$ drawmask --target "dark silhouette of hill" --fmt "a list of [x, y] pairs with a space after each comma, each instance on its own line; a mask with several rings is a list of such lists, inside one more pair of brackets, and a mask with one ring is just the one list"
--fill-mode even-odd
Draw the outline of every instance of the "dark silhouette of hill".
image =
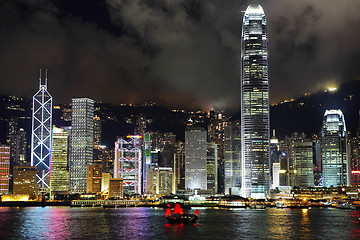
[[304, 132], [309, 136], [320, 132], [325, 111], [331, 109], [340, 109], [344, 113], [347, 130], [351, 131], [352, 135], [356, 135], [356, 131], [359, 126], [360, 93], [360, 81], [358, 80], [344, 82], [337, 91], [325, 91], [297, 98], [297, 99], [291, 102], [281, 103], [271, 107], [271, 129], [276, 129], [277, 135], [281, 138], [294, 132]]
[[[270, 107], [270, 120], [271, 130], [276, 129], [276, 136], [281, 139], [286, 135], [290, 135], [294, 132], [303, 132], [310, 137], [311, 135], [320, 133], [324, 114], [326, 110], [333, 109], [340, 109], [344, 113], [347, 130], [351, 131], [351, 135], [355, 135], [359, 125], [360, 95], [360, 80], [354, 80], [343, 83], [336, 91], [324, 91], [300, 97], [292, 101], [284, 102], [278, 104]], [[240, 119], [240, 113], [233, 115], [233, 119]]]
[[[347, 130], [354, 136], [359, 126], [360, 96], [360, 80], [354, 80], [343, 83], [336, 91], [324, 91], [315, 93], [300, 97], [292, 101], [279, 103], [273, 106], [270, 106], [270, 130], [276, 129], [276, 137], [283, 139], [286, 135], [290, 136], [294, 132], [304, 132], [309, 137], [314, 134], [320, 134], [324, 114], [326, 110], [333, 109], [339, 109], [344, 113]], [[232, 116], [232, 120], [240, 119], [240, 112], [239, 112]]]

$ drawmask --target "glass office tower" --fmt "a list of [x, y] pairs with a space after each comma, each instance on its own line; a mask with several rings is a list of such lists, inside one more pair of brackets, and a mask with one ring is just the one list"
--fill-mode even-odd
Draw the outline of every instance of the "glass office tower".
[[54, 125], [53, 130], [52, 152], [51, 163], [51, 173], [50, 188], [52, 192], [59, 192], [66, 193], [68, 190], [69, 181], [68, 160], [68, 133], [65, 129], [56, 127]]
[[202, 128], [196, 128], [194, 127], [186, 129], [185, 134], [185, 188], [193, 190], [196, 189], [207, 190], [207, 132]]
[[70, 187], [70, 192], [76, 193], [86, 193], [87, 187], [87, 165], [93, 164], [93, 155], [94, 133], [94, 100], [87, 98], [76, 98], [72, 100], [72, 127], [70, 137], [70, 157], [69, 161]]
[[260, 5], [249, 5], [244, 15], [242, 29], [241, 56], [241, 123], [242, 161], [242, 181], [241, 192], [243, 197], [264, 198], [270, 187], [269, 154], [269, 89], [268, 66], [268, 45], [267, 26], [264, 11]]
[[341, 110], [326, 110], [324, 115], [322, 131], [322, 163], [323, 183], [324, 187], [349, 185], [350, 182], [349, 177], [349, 171], [350, 165], [348, 162], [348, 158], [346, 140], [346, 129], [344, 116]]
[[240, 122], [235, 123], [225, 127], [224, 134], [224, 158], [225, 180], [225, 194], [239, 195], [241, 188], [241, 170], [242, 172], [241, 165], [241, 133]]

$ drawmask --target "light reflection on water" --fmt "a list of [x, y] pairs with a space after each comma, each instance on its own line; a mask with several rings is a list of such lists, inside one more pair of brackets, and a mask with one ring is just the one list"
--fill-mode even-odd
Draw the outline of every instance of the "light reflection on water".
[[113, 209], [91, 208], [47, 207], [18, 208], [2, 207], [0, 211], [0, 239], [7, 239], [360, 239], [360, 225], [358, 224], [359, 212], [339, 209], [267, 209], [263, 210], [245, 209], [200, 209], [199, 218], [197, 224], [169, 224], [164, 217], [164, 210], [159, 208], [125, 208]]

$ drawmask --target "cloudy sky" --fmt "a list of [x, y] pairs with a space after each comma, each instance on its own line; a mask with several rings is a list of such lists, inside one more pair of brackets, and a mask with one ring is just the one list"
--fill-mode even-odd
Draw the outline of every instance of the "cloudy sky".
[[243, 12], [249, 3], [259, 3], [263, 6], [268, 22], [270, 65], [270, 101], [274, 103], [281, 99], [291, 98], [360, 77], [360, 0], [269, 0], [265, 1], [219, 0], [80, 0], [0, 0], [0, 94], [12, 94], [30, 97], [38, 90], [38, 72], [40, 68], [49, 68], [49, 83], [48, 88], [56, 103], [68, 103], [72, 97], [89, 97], [95, 100], [112, 103], [133, 103], [151, 100], [170, 106], [196, 107], [226, 109], [237, 109], [240, 105], [240, 43]]

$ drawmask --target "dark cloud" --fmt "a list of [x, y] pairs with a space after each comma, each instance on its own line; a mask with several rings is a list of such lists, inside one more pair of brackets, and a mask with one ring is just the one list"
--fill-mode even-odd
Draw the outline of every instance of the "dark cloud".
[[[240, 44], [242, 15], [248, 4], [256, 1], [133, 0], [83, 1], [37, 1], [0, 1], [0, 73], [1, 85], [0, 94], [16, 94], [30, 97], [37, 89], [38, 68], [46, 66], [49, 70], [49, 89], [53, 96], [55, 102], [67, 102], [73, 97], [90, 97], [100, 101], [116, 103], [127, 102], [140, 102], [146, 100], [156, 100], [172, 106], [238, 108], [240, 104]], [[272, 103], [283, 98], [292, 97], [317, 90], [332, 82], [339, 83], [359, 76], [360, 52], [359, 44], [360, 40], [360, 2], [353, 0], [338, 1], [334, 0], [301, 1], [289, 0], [260, 1], [267, 16], [269, 36], [271, 97]]]

